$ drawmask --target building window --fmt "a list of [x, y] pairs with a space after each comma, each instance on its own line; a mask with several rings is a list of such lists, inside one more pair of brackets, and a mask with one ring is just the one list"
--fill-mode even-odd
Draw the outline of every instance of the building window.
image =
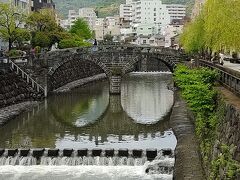
[[143, 40], [143, 44], [146, 44], [146, 40]]

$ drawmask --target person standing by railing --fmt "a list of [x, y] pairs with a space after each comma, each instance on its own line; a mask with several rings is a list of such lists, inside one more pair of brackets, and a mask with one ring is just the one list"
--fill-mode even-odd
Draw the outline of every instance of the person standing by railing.
[[95, 38], [93, 45], [93, 51], [97, 51], [98, 50], [97, 47], [97, 40]]
[[224, 55], [221, 51], [219, 54], [219, 62], [222, 66], [224, 63]]

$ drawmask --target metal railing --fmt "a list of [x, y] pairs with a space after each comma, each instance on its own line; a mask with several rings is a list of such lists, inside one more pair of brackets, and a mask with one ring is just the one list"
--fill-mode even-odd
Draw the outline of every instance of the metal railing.
[[211, 62], [203, 60], [199, 60], [199, 65], [205, 67], [209, 67], [209, 68], [217, 70], [219, 73], [220, 74], [219, 81], [220, 82], [226, 87], [234, 93], [239, 96], [240, 96], [240, 72], [227, 68], [224, 67], [220, 65], [211, 63]]
[[16, 64], [10, 59], [8, 59], [8, 61], [10, 65], [11, 68], [16, 71], [17, 74], [21, 74], [21, 77], [24, 79], [26, 79], [27, 83], [31, 83], [32, 88], [35, 88], [37, 91], [38, 92], [42, 91], [44, 93], [44, 97], [47, 97], [47, 86], [43, 87], [39, 84], [25, 72]]

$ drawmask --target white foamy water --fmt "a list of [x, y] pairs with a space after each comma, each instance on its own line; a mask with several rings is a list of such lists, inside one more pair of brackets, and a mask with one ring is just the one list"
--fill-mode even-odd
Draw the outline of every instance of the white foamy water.
[[160, 174], [146, 175], [144, 166], [27, 166], [29, 167], [23, 166], [2, 166], [0, 169], [0, 180], [80, 180], [78, 179], [85, 180], [151, 180], [155, 179], [160, 180], [168, 180], [172, 179], [172, 175], [164, 174]]

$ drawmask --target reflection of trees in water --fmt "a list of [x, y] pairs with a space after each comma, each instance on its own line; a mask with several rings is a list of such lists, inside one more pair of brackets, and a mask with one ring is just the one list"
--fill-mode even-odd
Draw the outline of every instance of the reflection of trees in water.
[[[70, 136], [74, 137], [73, 141], [78, 141], [83, 136], [87, 136], [87, 140], [98, 142], [98, 138], [102, 142], [108, 141], [108, 137], [117, 137], [120, 142], [126, 135], [133, 136], [135, 140], [138, 140], [140, 134], [146, 137], [150, 134], [153, 138], [156, 133], [165, 131], [169, 129], [168, 122], [170, 113], [165, 116], [163, 120], [153, 125], [147, 125], [137, 124], [122, 110], [120, 96], [111, 96], [109, 101], [110, 103], [107, 107], [106, 111], [101, 107], [102, 113], [104, 113], [99, 120], [92, 124], [80, 128], [73, 126], [74, 116], [71, 115], [73, 111], [78, 113], [86, 110], [92, 105], [93, 99], [96, 99], [100, 97], [104, 98], [109, 90], [106, 82], [104, 83], [99, 83], [95, 85], [87, 86], [83, 88], [74, 90], [73, 92], [59, 96], [57, 95], [49, 98], [47, 108], [42, 105], [38, 111], [35, 107], [35, 115], [31, 112], [23, 115], [10, 122], [0, 129], [1, 133], [0, 140], [0, 147], [55, 147], [56, 141]], [[99, 107], [101, 104], [97, 104]]]

